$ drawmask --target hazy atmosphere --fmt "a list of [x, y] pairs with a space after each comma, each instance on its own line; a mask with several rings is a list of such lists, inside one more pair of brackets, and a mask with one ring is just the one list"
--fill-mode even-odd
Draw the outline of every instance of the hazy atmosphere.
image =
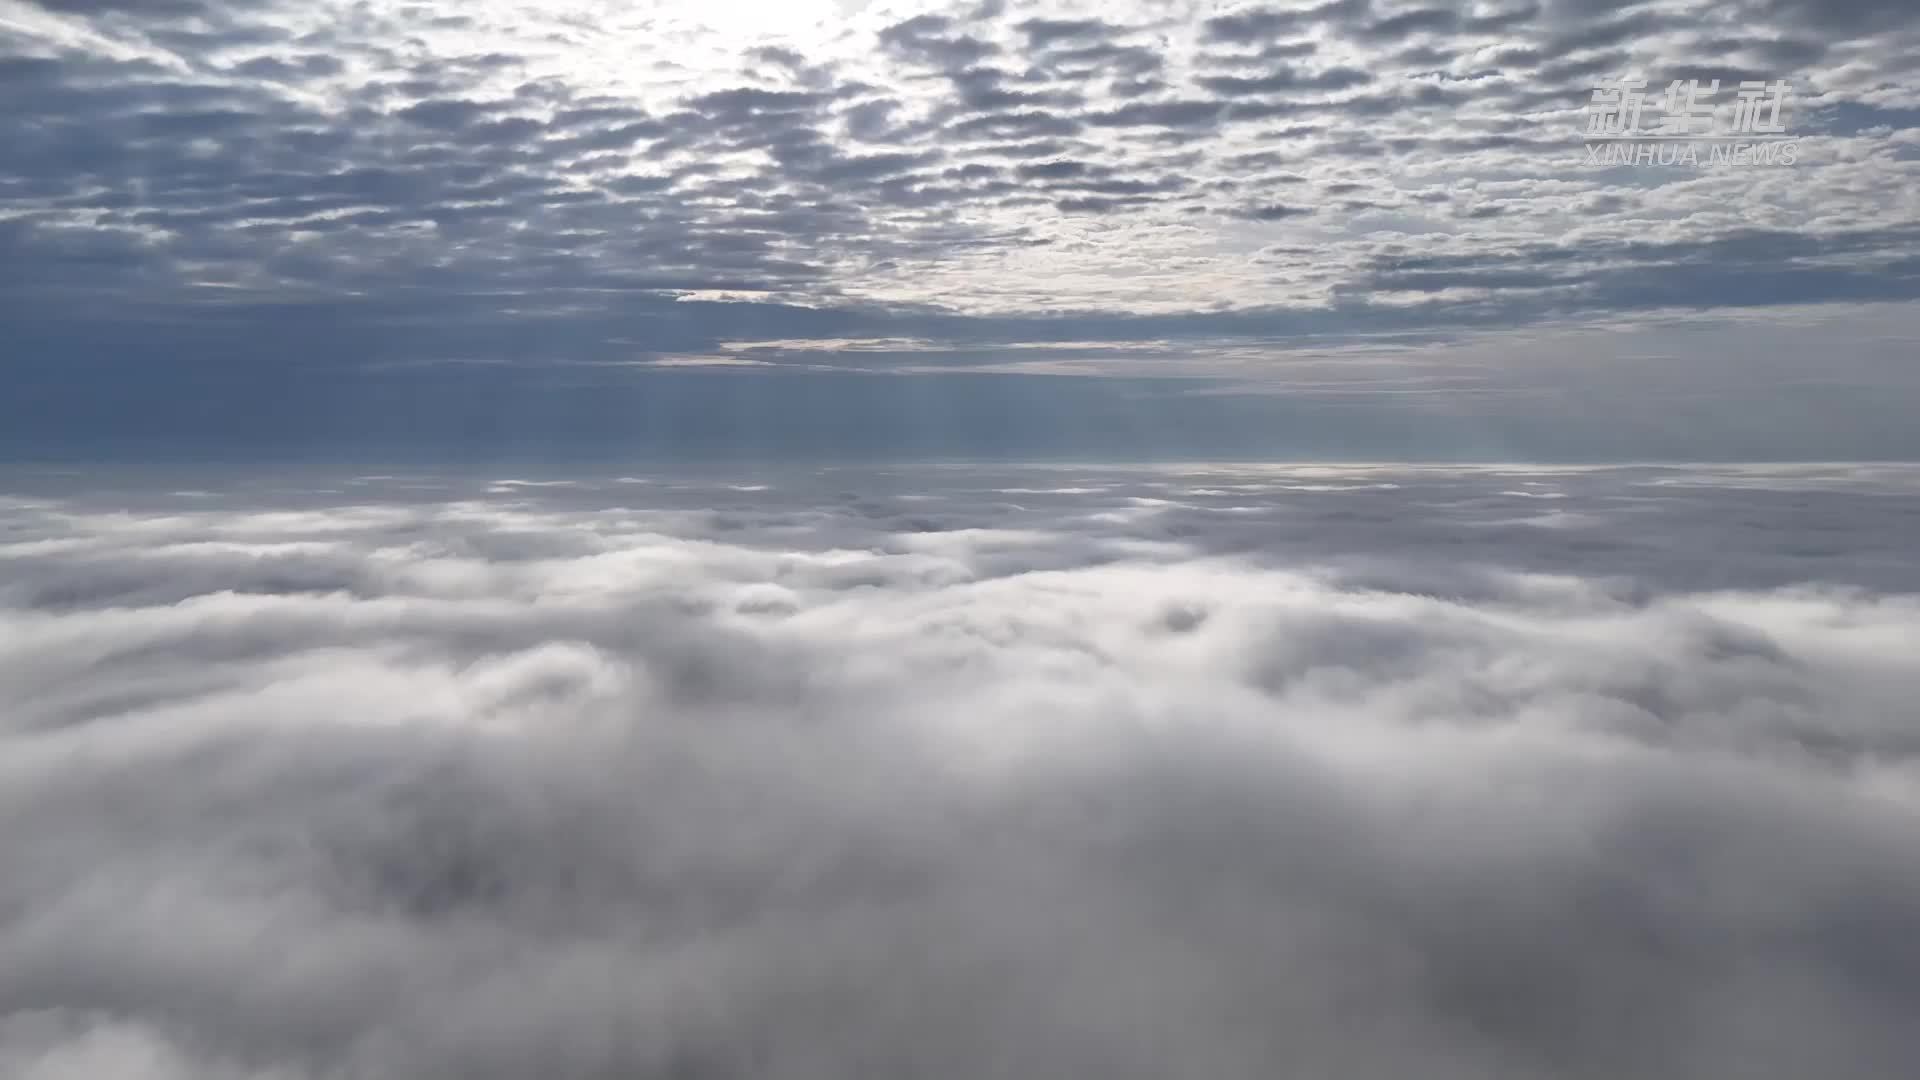
[[875, 4], [861, 0], [0, 0], [0, 1080], [1907, 1080], [1920, 1065], [1920, 13], [1911, 0]]

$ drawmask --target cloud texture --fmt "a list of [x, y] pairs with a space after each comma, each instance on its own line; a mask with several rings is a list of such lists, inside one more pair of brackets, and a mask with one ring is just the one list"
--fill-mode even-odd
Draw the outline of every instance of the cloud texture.
[[[900, 387], [794, 390], [785, 379], [973, 378], [1086, 415], [1114, 392], [1188, 415], [1187, 392], [1285, 394], [1306, 417], [1201, 410], [1189, 430], [1238, 432], [1234, 446], [1185, 444], [1181, 456], [1545, 459], [1915, 458], [1920, 284], [1920, 23], [1909, 0], [1678, 2], [1336, 0], [1319, 4], [1082, 0], [669, 0], [637, 6], [610, 0], [0, 0], [0, 311], [11, 379], [34, 392], [0, 398], [0, 453], [14, 444], [132, 457], [216, 438], [225, 457], [382, 435], [393, 402], [449, 419], [415, 434], [448, 456], [466, 433], [525, 422], [554, 439], [593, 429], [624, 452], [647, 401], [748, 438], [767, 429], [733, 419], [730, 396], [818, 395], [833, 429], [897, 412]], [[1724, 111], [1742, 81], [1792, 80], [1792, 168], [1589, 168], [1582, 144], [1594, 85], [1612, 77], [1714, 82]], [[1497, 432], [1540, 422], [1492, 453], [1433, 422], [1457, 414]], [[1706, 445], [1620, 430], [1649, 417]], [[1395, 436], [1313, 437], [1355, 419]], [[513, 408], [532, 397], [566, 419], [533, 424]], [[1105, 461], [1131, 444], [1108, 437], [1078, 447]], [[781, 457], [829, 440], [779, 432]], [[977, 458], [996, 444], [980, 436], [939, 452]], [[912, 393], [973, 399], [970, 386], [915, 387]], [[1032, 386], [1065, 375], [1127, 387]], [[611, 399], [624, 423], [596, 417], [592, 401]], [[863, 394], [890, 401], [835, 411]]]
[[1233, 468], [931, 468], [545, 481], [538, 477], [7, 473], [0, 551], [0, 1073], [30, 1078], [1016, 1077], [1887, 1078], [1920, 1063], [1920, 733], [1916, 733], [1920, 476], [1911, 470]]

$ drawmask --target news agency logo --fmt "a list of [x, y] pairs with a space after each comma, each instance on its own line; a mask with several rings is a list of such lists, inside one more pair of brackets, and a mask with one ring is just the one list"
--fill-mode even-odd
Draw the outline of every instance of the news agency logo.
[[1742, 81], [1725, 96], [1718, 80], [1675, 79], [1658, 95], [1650, 96], [1646, 79], [1620, 79], [1596, 85], [1586, 111], [1585, 166], [1651, 166], [1707, 168], [1796, 165], [1799, 147], [1789, 131], [1793, 90], [1791, 80]]

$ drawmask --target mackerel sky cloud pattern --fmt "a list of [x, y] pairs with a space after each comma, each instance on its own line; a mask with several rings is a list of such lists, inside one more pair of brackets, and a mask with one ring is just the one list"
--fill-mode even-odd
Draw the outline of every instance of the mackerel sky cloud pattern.
[[[1920, 398], [1911, 363], [1920, 229], [1920, 31], [1905, 0], [1620, 4], [1573, 0], [1428, 6], [1347, 0], [1313, 5], [995, 3], [938, 6], [830, 1], [627, 4], [3, 0], [0, 9], [0, 312], [42, 406], [4, 410], [20, 424], [174, 445], [211, 417], [228, 439], [262, 446], [276, 394], [296, 393], [346, 415], [393, 396], [430, 399], [483, 428], [519, 396], [611, 396], [729, 420], [695, 373], [754, 379], [967, 375], [965, 388], [857, 388], [852, 395], [949, 394], [991, 413], [996, 385], [1084, 375], [1113, 385], [1048, 388], [1065, 409], [1099, 412], [1105, 395], [1198, 413], [1237, 445], [1284, 427], [1295, 451], [1339, 448], [1325, 428], [1412, 425], [1415, 452], [1469, 457], [1506, 444], [1530, 456], [1622, 455], [1644, 445], [1580, 403], [1626, 396], [1673, 431], [1712, 429], [1704, 449], [1672, 436], [1668, 456], [1725, 456], [1764, 429], [1791, 446], [1786, 456], [1875, 457], [1915, 450], [1891, 416]], [[1650, 80], [1793, 80], [1798, 161], [1792, 168], [1585, 168], [1582, 114], [1597, 82], [1626, 74]], [[797, 392], [783, 386], [726, 389], [755, 408]], [[1684, 410], [1701, 393], [1728, 404], [1705, 419]], [[1796, 327], [1825, 341], [1817, 361], [1795, 344]], [[1623, 329], [1650, 339], [1614, 365]], [[1265, 403], [1231, 414], [1217, 401], [1245, 393]], [[1683, 355], [1644, 371], [1631, 355]], [[118, 405], [90, 388], [125, 386]]]

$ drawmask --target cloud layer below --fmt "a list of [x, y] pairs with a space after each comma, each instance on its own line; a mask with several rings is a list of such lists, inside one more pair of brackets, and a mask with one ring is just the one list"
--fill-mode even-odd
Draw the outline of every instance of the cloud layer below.
[[622, 1077], [978, 1077], [1889, 1078], [1920, 1063], [1920, 735], [1918, 469], [1221, 468], [933, 468], [552, 479], [294, 472], [67, 475], [14, 468], [0, 487], [0, 1073], [37, 1080]]

